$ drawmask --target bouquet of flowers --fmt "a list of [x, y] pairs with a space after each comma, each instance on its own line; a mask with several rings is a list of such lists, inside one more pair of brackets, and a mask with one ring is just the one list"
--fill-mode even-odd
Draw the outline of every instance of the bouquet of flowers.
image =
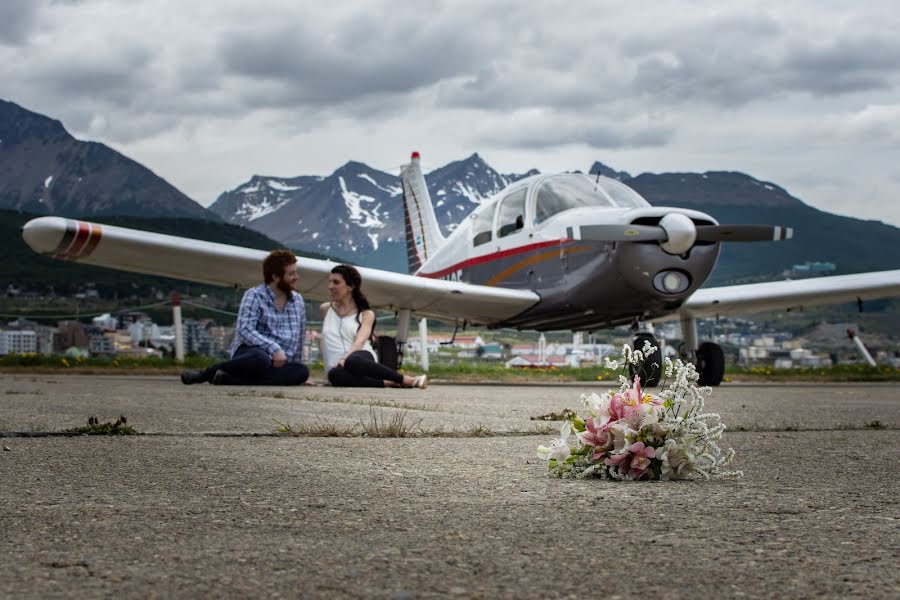
[[675, 479], [741, 477], [741, 471], [726, 470], [734, 458], [733, 448], [723, 453], [718, 444], [725, 429], [718, 414], [704, 412], [704, 395], [711, 394], [711, 388], [697, 388], [698, 373], [692, 363], [664, 358], [665, 379], [658, 394], [651, 394], [642, 389], [640, 376], [635, 374], [632, 381], [623, 373], [639, 373], [646, 357], [651, 357], [657, 349], [646, 342], [641, 350], [633, 350], [628, 344], [623, 347], [621, 362], [606, 359], [606, 366], [613, 369], [623, 368], [619, 389], [600, 395], [595, 393], [580, 396], [588, 414], [584, 417], [568, 410], [558, 439], [547, 446], [537, 447], [538, 456], [546, 460], [551, 475], [567, 478], [599, 477], [605, 479], [627, 480], [650, 479], [671, 480]]

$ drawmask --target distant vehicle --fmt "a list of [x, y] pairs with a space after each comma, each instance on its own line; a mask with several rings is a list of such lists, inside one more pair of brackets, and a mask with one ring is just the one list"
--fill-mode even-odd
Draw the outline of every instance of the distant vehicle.
[[[792, 281], [700, 289], [714, 268], [722, 242], [753, 242], [791, 239], [791, 228], [768, 225], [722, 225], [704, 212], [651, 205], [630, 187], [610, 178], [572, 173], [533, 176], [514, 183], [477, 208], [446, 238], [441, 234], [416, 152], [401, 172], [410, 275], [360, 267], [372, 307], [399, 312], [398, 340], [405, 343], [411, 313], [463, 325], [472, 324], [523, 329], [592, 331], [626, 324], [634, 325], [636, 347], [654, 339], [647, 326], [654, 321], [680, 319], [683, 332], [682, 354], [697, 365], [703, 385], [718, 385], [723, 379], [724, 359], [721, 348], [712, 342], [698, 343], [696, 318], [900, 295], [900, 270]], [[227, 286], [247, 287], [259, 283], [262, 251], [54, 217], [41, 217], [28, 222], [23, 229], [24, 240], [38, 253], [65, 260]], [[299, 258], [300, 292], [311, 300], [326, 300], [328, 277], [334, 262]], [[655, 384], [659, 377], [658, 368], [644, 374], [645, 383]]]

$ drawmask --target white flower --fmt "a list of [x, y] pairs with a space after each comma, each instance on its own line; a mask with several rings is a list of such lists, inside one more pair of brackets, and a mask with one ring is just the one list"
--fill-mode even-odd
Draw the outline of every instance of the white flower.
[[563, 462], [571, 456], [571, 451], [568, 444], [568, 438], [571, 433], [571, 425], [567, 420], [562, 427], [560, 433], [560, 439], [554, 440], [549, 446], [539, 446], [537, 450], [538, 456], [546, 461], [555, 460], [559, 463]]

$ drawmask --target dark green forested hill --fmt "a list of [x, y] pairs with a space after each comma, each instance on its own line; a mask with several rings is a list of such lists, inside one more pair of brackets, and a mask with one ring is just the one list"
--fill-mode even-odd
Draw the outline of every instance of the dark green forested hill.
[[[18, 289], [44, 293], [52, 291], [59, 295], [69, 295], [83, 290], [88, 283], [92, 283], [102, 297], [148, 296], [153, 290], [185, 290], [185, 282], [159, 277], [147, 276], [52, 259], [36, 254], [26, 245], [21, 236], [21, 227], [36, 215], [11, 211], [0, 211], [0, 296], [12, 285]], [[99, 223], [251, 248], [267, 250], [283, 247], [280, 243], [252, 230], [237, 226], [195, 219], [176, 218], [97, 217], [92, 220]], [[214, 293], [221, 288], [191, 284], [192, 293], [201, 291]]]

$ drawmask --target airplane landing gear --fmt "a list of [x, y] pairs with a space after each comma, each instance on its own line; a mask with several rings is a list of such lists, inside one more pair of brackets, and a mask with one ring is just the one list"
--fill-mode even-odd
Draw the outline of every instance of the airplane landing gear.
[[698, 385], [714, 387], [720, 385], [724, 377], [724, 371], [725, 363], [723, 350], [718, 344], [711, 342], [704, 342], [698, 345], [696, 319], [688, 314], [681, 314], [681, 320], [682, 332], [684, 341], [681, 352], [682, 358], [694, 363], [699, 374]]
[[659, 343], [652, 334], [641, 333], [636, 335], [634, 339], [633, 346], [634, 350], [640, 350], [643, 348], [645, 341], [649, 341], [651, 345], [657, 348], [650, 356], [646, 357], [640, 369], [636, 371], [632, 366], [631, 371], [631, 376], [639, 375], [641, 379], [641, 387], [655, 387], [660, 383], [663, 362]]
[[712, 342], [705, 342], [700, 344], [696, 354], [696, 366], [699, 376], [698, 384], [701, 386], [709, 386], [714, 387], [720, 385], [723, 379], [725, 363], [723, 350], [720, 345]]

